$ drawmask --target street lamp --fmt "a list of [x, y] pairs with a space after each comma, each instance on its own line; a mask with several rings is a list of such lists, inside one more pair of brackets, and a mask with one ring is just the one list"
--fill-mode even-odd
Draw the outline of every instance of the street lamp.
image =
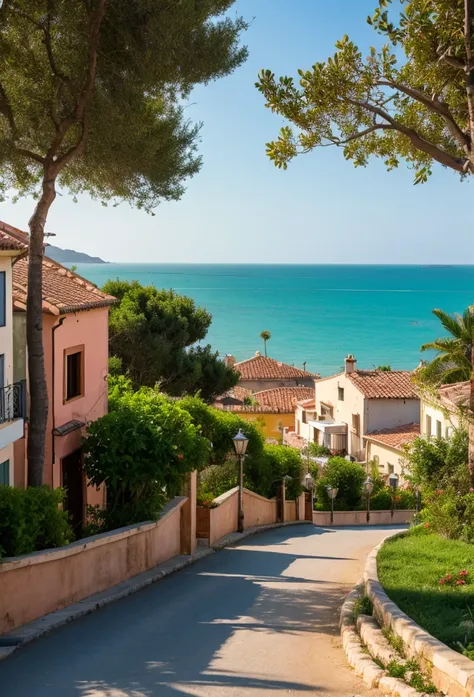
[[239, 462], [239, 484], [238, 507], [238, 532], [242, 533], [244, 529], [243, 495], [243, 461], [249, 440], [242, 432], [240, 428], [239, 431], [233, 439], [234, 449]]
[[310, 492], [311, 500], [311, 521], [312, 521], [314, 506], [314, 497], [315, 481], [313, 477], [309, 471], [308, 471], [304, 479], [304, 487]]
[[416, 515], [418, 516], [420, 512], [421, 508], [421, 492], [420, 487], [418, 484], [415, 488], [416, 504], [415, 509], [416, 507]]
[[369, 475], [364, 483], [364, 490], [367, 496], [367, 523], [371, 522], [370, 521], [370, 497], [372, 493], [374, 485], [372, 480]]
[[331, 501], [331, 516], [330, 520], [331, 524], [332, 525], [334, 521], [334, 500], [337, 496], [338, 492], [338, 488], [337, 487], [333, 487], [330, 485], [328, 485], [327, 489], [329, 497]]
[[395, 503], [395, 496], [399, 481], [399, 476], [395, 473], [390, 473], [388, 480], [392, 491], [391, 504], [391, 519], [393, 520], [394, 511]]

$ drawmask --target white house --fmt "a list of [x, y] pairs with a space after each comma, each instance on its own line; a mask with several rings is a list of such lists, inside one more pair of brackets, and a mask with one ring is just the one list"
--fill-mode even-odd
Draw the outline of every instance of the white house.
[[387, 479], [390, 474], [394, 473], [398, 475], [403, 482], [406, 457], [404, 447], [420, 436], [420, 425], [417, 423], [413, 423], [390, 428], [384, 429], [368, 434], [364, 437], [366, 452], [366, 458], [367, 462], [373, 462], [378, 465], [379, 471], [381, 476]]
[[[24, 382], [14, 383], [13, 313], [12, 288], [12, 265], [17, 257], [28, 250], [27, 239], [11, 233], [9, 227], [1, 223], [0, 228], [0, 485], [5, 485], [13, 484], [14, 478], [14, 442], [23, 437], [24, 432], [25, 388]], [[4, 231], [5, 227], [9, 229]]]
[[467, 426], [466, 411], [469, 405], [470, 389], [470, 381], [441, 386], [434, 396], [424, 395], [421, 400], [421, 435], [425, 438], [449, 438], [454, 430], [462, 426]]
[[367, 456], [365, 439], [366, 435], [382, 429], [398, 427], [408, 424], [419, 423], [420, 413], [420, 400], [415, 392], [410, 371], [360, 370], [356, 368], [356, 359], [351, 354], [346, 358], [344, 372], [315, 381], [315, 398], [314, 403], [299, 402], [295, 422], [295, 433], [308, 441], [322, 444], [334, 451], [345, 451], [359, 461], [365, 461]]

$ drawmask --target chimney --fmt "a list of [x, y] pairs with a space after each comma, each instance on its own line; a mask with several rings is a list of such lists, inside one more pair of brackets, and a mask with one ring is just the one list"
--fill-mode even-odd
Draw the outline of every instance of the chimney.
[[345, 374], [347, 375], [353, 373], [356, 369], [356, 365], [357, 361], [352, 354], [350, 354], [346, 357], [345, 362]]
[[261, 355], [260, 351], [258, 349], [255, 353], [255, 357], [260, 357]]
[[229, 354], [227, 354], [224, 358], [224, 365], [228, 368], [233, 368], [236, 363], [236, 359], [233, 355]]

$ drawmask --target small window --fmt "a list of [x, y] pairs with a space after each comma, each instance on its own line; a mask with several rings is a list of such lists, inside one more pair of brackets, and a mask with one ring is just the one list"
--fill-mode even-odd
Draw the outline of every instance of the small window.
[[0, 273], [0, 326], [6, 326], [6, 274], [4, 271]]
[[0, 464], [0, 485], [6, 485], [6, 486], [10, 485], [10, 464], [9, 460], [7, 460], [1, 463]]
[[436, 423], [436, 437], [439, 439], [443, 438], [442, 437], [442, 425], [441, 421], [437, 420]]
[[356, 436], [360, 436], [360, 414], [353, 414], [352, 417], [352, 426], [354, 433]]
[[325, 418], [333, 418], [333, 408], [329, 405], [323, 403], [322, 402], [320, 406], [321, 412], [321, 416]]
[[65, 350], [65, 400], [66, 402], [84, 395], [84, 346], [71, 348]]
[[426, 436], [428, 440], [431, 438], [432, 432], [432, 421], [431, 416], [427, 415], [426, 416]]
[[344, 388], [338, 387], [338, 400], [340, 401], [344, 401]]
[[395, 469], [394, 465], [387, 463], [388, 468], [388, 472], [389, 474], [393, 474]]

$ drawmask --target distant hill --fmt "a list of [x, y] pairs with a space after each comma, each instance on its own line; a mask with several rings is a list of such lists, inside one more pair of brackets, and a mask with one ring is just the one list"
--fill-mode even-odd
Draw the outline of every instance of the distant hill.
[[45, 251], [46, 256], [47, 256], [61, 264], [68, 263], [89, 263], [104, 264], [109, 262], [107, 262], [98, 257], [92, 257], [87, 254], [68, 249], [63, 249], [53, 245], [47, 244]]

